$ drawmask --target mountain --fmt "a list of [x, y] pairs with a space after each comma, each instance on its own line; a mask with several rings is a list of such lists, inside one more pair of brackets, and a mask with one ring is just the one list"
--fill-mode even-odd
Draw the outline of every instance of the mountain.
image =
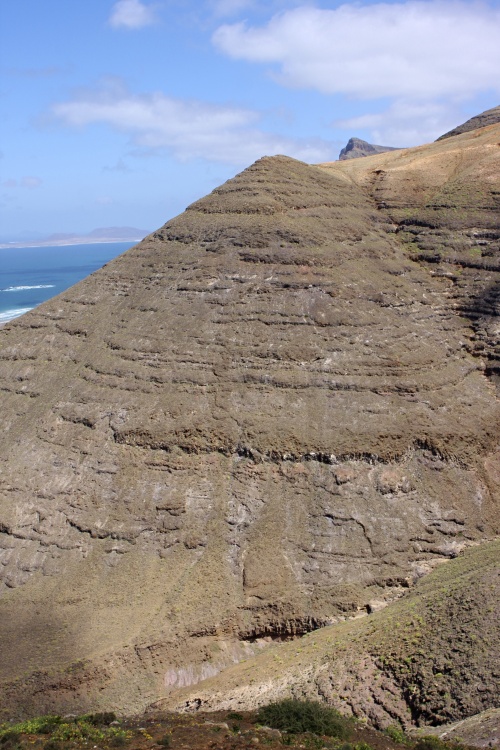
[[339, 161], [363, 157], [390, 151], [399, 150], [394, 147], [390, 147], [375, 145], [355, 137], [351, 137], [346, 145], [340, 152], [339, 157]]
[[479, 115], [475, 116], [464, 123], [441, 136], [437, 140], [441, 140], [485, 127], [491, 125], [498, 124], [500, 121], [500, 105], [491, 109], [485, 111]]
[[[493, 707], [497, 666], [489, 640], [494, 624], [494, 548], [487, 543], [499, 534], [500, 455], [498, 315], [499, 311], [499, 125], [416, 148], [312, 167], [284, 156], [262, 158], [84, 281], [0, 329], [0, 382], [3, 428], [0, 434], [0, 717], [109, 709], [133, 713], [167, 696], [203, 680], [246, 658], [273, 659], [267, 690], [278, 692], [295, 669], [293, 685], [332, 698], [345, 685], [345, 707], [383, 726], [393, 716], [414, 724], [445, 722]], [[259, 695], [241, 663], [241, 704]], [[374, 715], [372, 680], [388, 687], [380, 713]], [[316, 640], [325, 661], [320, 685], [319, 662], [302, 661]], [[335, 660], [336, 640], [346, 649], [346, 662]], [[190, 694], [195, 708], [202, 685]], [[331, 637], [334, 651], [321, 650]]]

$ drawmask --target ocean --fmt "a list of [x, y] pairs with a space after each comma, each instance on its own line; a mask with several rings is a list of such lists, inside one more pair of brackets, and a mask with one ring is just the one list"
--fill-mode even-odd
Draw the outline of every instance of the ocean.
[[115, 242], [61, 246], [23, 247], [0, 249], [0, 325], [27, 312], [43, 302], [64, 291], [137, 243], [133, 242]]

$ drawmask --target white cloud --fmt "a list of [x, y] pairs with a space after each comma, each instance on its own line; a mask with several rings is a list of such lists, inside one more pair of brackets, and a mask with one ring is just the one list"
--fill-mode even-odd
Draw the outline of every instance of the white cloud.
[[144, 4], [138, 0], [118, 0], [113, 6], [109, 22], [112, 27], [117, 28], [123, 27], [130, 29], [136, 29], [155, 23], [155, 18], [154, 13], [151, 7]]
[[135, 146], [147, 150], [168, 150], [179, 160], [201, 158], [211, 161], [241, 165], [246, 164], [264, 155], [283, 153], [305, 161], [322, 161], [333, 157], [331, 144], [320, 139], [293, 139], [265, 132], [258, 127], [259, 112], [231, 105], [220, 105], [194, 100], [184, 100], [166, 96], [162, 93], [133, 95], [112, 82], [110, 86], [98, 90], [81, 92], [74, 100], [54, 105], [53, 114], [69, 126], [82, 127], [95, 123], [102, 123], [130, 135]]
[[334, 125], [348, 130], [353, 133], [366, 129], [370, 130], [372, 142], [382, 145], [397, 146], [404, 147], [429, 142], [458, 124], [462, 116], [454, 106], [433, 102], [425, 103], [401, 100], [394, 102], [386, 111], [336, 121]]
[[466, 97], [490, 89], [500, 91], [500, 8], [477, 3], [442, 0], [431, 2], [410, 0], [404, 3], [381, 3], [369, 5], [345, 4], [335, 9], [301, 7], [277, 14], [263, 27], [250, 27], [243, 23], [228, 24], [220, 26], [213, 36], [213, 42], [219, 50], [233, 58], [262, 63], [275, 63], [278, 67], [277, 80], [291, 87], [312, 88], [328, 94], [340, 93], [362, 99], [388, 97], [427, 100], [443, 97]]

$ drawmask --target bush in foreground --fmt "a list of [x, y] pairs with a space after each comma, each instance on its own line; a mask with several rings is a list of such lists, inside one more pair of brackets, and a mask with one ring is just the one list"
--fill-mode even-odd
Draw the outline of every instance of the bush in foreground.
[[352, 721], [344, 717], [337, 710], [314, 701], [303, 701], [291, 699], [286, 699], [260, 708], [257, 714], [257, 719], [260, 723], [279, 730], [293, 734], [309, 732], [315, 734], [333, 737], [344, 740], [350, 736]]

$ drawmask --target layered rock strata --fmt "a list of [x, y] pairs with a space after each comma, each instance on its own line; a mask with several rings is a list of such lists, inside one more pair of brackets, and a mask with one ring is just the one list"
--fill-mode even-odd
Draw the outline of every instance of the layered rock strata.
[[[100, 271], [0, 331], [0, 382], [3, 428], [0, 438], [0, 573], [1, 705], [7, 714], [106, 707], [130, 712], [182, 685], [191, 684], [256, 651], [271, 640], [293, 637], [370, 606], [372, 600], [390, 601], [439, 561], [454, 556], [462, 547], [497, 534], [500, 470], [498, 402], [492, 377], [494, 310], [480, 301], [491, 292], [495, 270], [463, 268], [456, 283], [454, 265], [430, 261], [406, 239], [431, 188], [449, 197], [436, 208], [440, 232], [462, 237], [477, 231], [498, 233], [497, 131], [491, 131], [468, 162], [466, 139], [452, 175], [444, 167], [450, 142], [378, 156], [364, 173], [353, 166], [365, 160], [314, 168], [285, 157], [263, 158]], [[460, 191], [445, 192], [472, 173], [476, 202], [464, 199], [464, 218], [451, 227]], [[480, 322], [466, 311], [465, 304], [480, 309]], [[397, 161], [413, 153], [415, 162]]]

